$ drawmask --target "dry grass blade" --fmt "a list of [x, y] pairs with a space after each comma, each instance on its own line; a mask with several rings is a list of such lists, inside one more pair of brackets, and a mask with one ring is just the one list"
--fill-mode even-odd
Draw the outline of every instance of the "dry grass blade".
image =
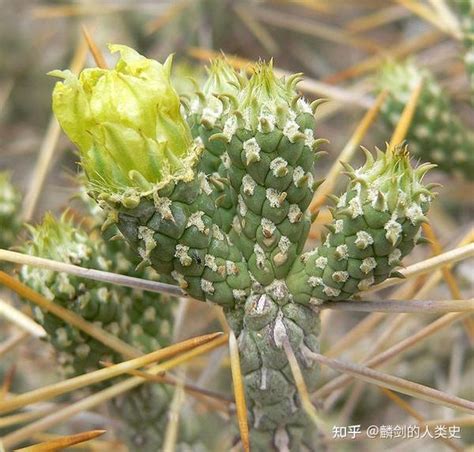
[[333, 191], [337, 178], [341, 171], [342, 167], [341, 162], [350, 162], [354, 154], [368, 130], [377, 117], [388, 93], [384, 90], [377, 98], [375, 102], [372, 106], [366, 113], [358, 125], [352, 136], [346, 144], [338, 157], [337, 161], [333, 164], [327, 175], [325, 180], [315, 193], [314, 198], [310, 206], [310, 210], [313, 214], [325, 203], [327, 195]]
[[[376, 325], [385, 318], [385, 314], [381, 313], [373, 313], [368, 316], [336, 342], [325, 354], [325, 356], [332, 357], [336, 356], [348, 347], [353, 345], [363, 337], [370, 333]], [[417, 290], [419, 284], [415, 284], [413, 288], [405, 289], [401, 287], [390, 296], [395, 299], [414, 299], [428, 296], [429, 292], [441, 279], [439, 271], [433, 274], [423, 285], [420, 289]], [[457, 244], [458, 247], [472, 242], [474, 235], [474, 231], [470, 230]]]
[[148, 23], [145, 27], [146, 33], [151, 34], [157, 32], [161, 28], [167, 24], [173, 19], [184, 11], [190, 4], [190, 0], [182, 0], [180, 1], [174, 2], [159, 16], [153, 20]]
[[307, 352], [316, 361], [333, 369], [355, 377], [364, 381], [399, 392], [436, 404], [445, 406], [470, 413], [474, 413], [474, 402], [444, 393], [435, 389], [378, 371], [371, 369], [367, 367], [329, 358], [317, 353]]
[[464, 426], [474, 426], [474, 416], [464, 416], [462, 417], [457, 417], [450, 419], [437, 419], [427, 420], [423, 421], [423, 425], [434, 426], [442, 424], [447, 426], [452, 425], [463, 427]]
[[[58, 424], [63, 424], [66, 420], [80, 412], [90, 409], [146, 382], [143, 378], [137, 377], [132, 377], [97, 393], [82, 399], [41, 419], [3, 437], [3, 444], [5, 448], [10, 448], [19, 443], [29, 438], [36, 433], [50, 428]], [[229, 340], [226, 334], [216, 338], [216, 339], [158, 365], [152, 367], [149, 371], [152, 373], [157, 374], [175, 367], [225, 344]]]
[[[31, 183], [23, 201], [23, 206], [22, 217], [25, 222], [29, 222], [32, 218], [47, 175], [52, 159], [53, 159], [56, 147], [60, 134], [60, 127], [54, 115], [52, 115], [46, 133], [40, 148], [37, 162]], [[75, 51], [73, 59], [70, 66], [72, 71], [76, 73], [80, 71], [84, 64], [86, 59], [87, 50], [87, 46], [81, 39]]]
[[79, 329], [110, 348], [128, 358], [140, 356], [141, 352], [108, 332], [85, 320], [80, 316], [47, 299], [38, 293], [7, 274], [0, 271], [0, 285], [4, 285], [14, 291], [19, 295], [29, 300], [40, 308], [44, 309], [58, 317], [67, 323]]
[[257, 21], [255, 17], [252, 13], [248, 11], [247, 5], [244, 7], [237, 4], [233, 8], [238, 16], [242, 22], [249, 30], [255, 37], [265, 50], [271, 55], [275, 55], [279, 53], [279, 49], [278, 45], [269, 32]]
[[240, 435], [242, 446], [245, 452], [250, 452], [250, 444], [246, 401], [242, 375], [241, 371], [239, 353], [237, 341], [235, 335], [232, 330], [229, 333], [229, 349], [233, 384], [236, 407]]
[[[218, 393], [190, 384], [183, 384], [183, 389], [188, 393], [205, 404], [226, 414], [229, 412], [229, 406], [233, 404], [233, 401]], [[172, 385], [175, 386], [180, 382], [176, 378], [168, 375], [154, 375], [148, 372], [137, 370], [131, 370], [127, 372], [127, 374], [140, 377], [152, 382]], [[109, 367], [114, 364], [101, 362], [104, 366]]]
[[30, 446], [15, 450], [18, 452], [38, 452], [55, 451], [91, 440], [104, 434], [107, 430], [91, 430], [93, 431], [84, 432], [72, 435], [65, 436], [52, 440]]
[[369, 301], [330, 301], [322, 303], [319, 307], [321, 309], [333, 309], [345, 311], [370, 312], [403, 313], [418, 313], [427, 314], [451, 312], [474, 312], [474, 298], [467, 300], [432, 300], [423, 301], [419, 300], [409, 301], [387, 300]]
[[2, 343], [0, 343], [0, 358], [18, 346], [30, 337], [29, 333], [24, 331], [20, 331], [22, 332], [17, 332], [13, 334], [10, 338], [6, 340]]
[[117, 274], [93, 269], [89, 269], [74, 265], [28, 255], [16, 252], [0, 249], [0, 260], [2, 260], [18, 264], [39, 267], [54, 271], [66, 273], [92, 280], [109, 283], [122, 286], [159, 293], [164, 293], [177, 296], [182, 296], [183, 292], [179, 287], [168, 284]]
[[100, 6], [92, 4], [88, 5], [84, 4], [77, 4], [52, 6], [40, 6], [32, 9], [31, 13], [34, 18], [41, 19], [64, 18], [85, 15], [92, 15], [94, 16], [99, 15], [116, 13], [116, 12], [133, 8], [131, 5], [117, 5], [100, 3]]
[[[469, 313], [448, 313], [426, 326], [416, 333], [390, 347], [386, 350], [374, 356], [362, 364], [368, 367], [375, 367], [383, 364], [400, 355], [404, 352], [418, 344], [423, 340], [440, 330], [450, 325], [455, 322], [463, 319], [470, 315]], [[343, 375], [327, 383], [316, 391], [313, 396], [317, 398], [325, 397], [337, 390], [345, 386], [351, 381], [351, 377], [347, 375]]]
[[[451, 264], [466, 259], [474, 257], [474, 244], [469, 244], [454, 249], [433, 257], [412, 265], [399, 271], [403, 276], [405, 278], [409, 278], [433, 271], [448, 264]], [[399, 278], [390, 278], [382, 283], [370, 289], [366, 293], [376, 291], [399, 283], [404, 281], [404, 279], [400, 280]]]
[[4, 401], [0, 401], [0, 413], [5, 413], [30, 404], [50, 399], [69, 392], [119, 376], [131, 370], [148, 365], [154, 362], [172, 357], [176, 355], [198, 347], [222, 336], [222, 333], [214, 333], [190, 339], [130, 360], [115, 365], [104, 369], [100, 369], [95, 371], [59, 382], [16, 396]]
[[7, 416], [0, 417], [0, 429], [12, 426], [18, 424], [22, 424], [36, 419], [44, 416], [56, 410], [56, 408], [52, 408], [48, 407], [43, 409], [37, 409], [33, 411], [25, 412], [20, 413]]
[[285, 340], [283, 345], [291, 370], [301, 401], [303, 408], [314, 424], [323, 432], [328, 433], [329, 429], [327, 424], [318, 414], [315, 407], [311, 401], [302, 373], [292, 348], [288, 340]]
[[89, 31], [85, 25], [82, 25], [81, 29], [85, 40], [97, 66], [103, 69], [108, 69], [107, 63], [103, 54], [92, 37]]
[[390, 149], [402, 143], [406, 136], [413, 119], [423, 86], [424, 82], [422, 77], [411, 93], [409, 100], [405, 106], [401, 115], [400, 119], [392, 136], [390, 142]]
[[[441, 268], [441, 270], [444, 279], [449, 288], [451, 294], [453, 298], [460, 299], [462, 298], [462, 293], [453, 274], [447, 265]], [[434, 255], [440, 255], [443, 251], [442, 247], [431, 225], [424, 223], [422, 226], [425, 237], [430, 241], [430, 245], [433, 251]], [[471, 343], [471, 345], [474, 345], [474, 320], [468, 317], [464, 322], [464, 326]]]
[[37, 323], [28, 316], [14, 307], [10, 304], [4, 300], [0, 299], [0, 317], [3, 317], [16, 325], [33, 336], [36, 337], [41, 338], [46, 336], [46, 333], [43, 327]]
[[368, 39], [350, 35], [342, 29], [312, 20], [307, 20], [300, 17], [292, 16], [285, 13], [267, 9], [252, 8], [251, 11], [254, 16], [259, 18], [263, 22], [281, 28], [293, 31], [315, 37], [346, 46], [351, 46], [371, 53], [380, 52], [381, 48], [372, 41]]
[[[416, 15], [428, 22], [440, 30], [450, 35], [456, 39], [462, 39], [462, 34], [458, 28], [456, 27], [453, 28], [450, 23], [445, 20], [443, 16], [441, 16], [433, 9], [422, 3], [418, 1], [410, 0], [395, 0], [400, 4]], [[438, 3], [442, 0], [437, 0]]]
[[377, 69], [384, 60], [389, 57], [396, 59], [402, 58], [408, 55], [412, 54], [437, 42], [443, 36], [441, 32], [437, 30], [433, 30], [420, 35], [392, 48], [388, 49], [384, 55], [374, 55], [360, 62], [355, 65], [334, 74], [326, 78], [325, 81], [331, 83], [337, 83], [365, 74], [369, 73]]
[[163, 452], [174, 452], [176, 448], [176, 444], [178, 436], [178, 432], [180, 412], [182, 407], [185, 400], [185, 396], [181, 380], [176, 387], [171, 403], [168, 414], [168, 422], [166, 428], [163, 446]]
[[[381, 392], [385, 395], [402, 409], [415, 419], [420, 424], [424, 425], [425, 420], [423, 416], [414, 409], [409, 403], [404, 400], [399, 396], [390, 390], [383, 387], [380, 387]], [[447, 438], [440, 437], [439, 439], [443, 441], [449, 448], [458, 452], [462, 452], [464, 449], [459, 445], [451, 439]]]
[[364, 16], [356, 18], [346, 23], [345, 25], [348, 30], [353, 33], [359, 33], [374, 29], [380, 26], [388, 24], [407, 17], [410, 13], [405, 9], [395, 5], [387, 7], [388, 8], [379, 9], [374, 12]]

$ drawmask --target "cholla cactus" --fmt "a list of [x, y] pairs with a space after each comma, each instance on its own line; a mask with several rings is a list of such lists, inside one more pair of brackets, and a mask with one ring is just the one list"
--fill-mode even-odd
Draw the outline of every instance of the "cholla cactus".
[[407, 137], [411, 150], [415, 156], [419, 157], [424, 161], [431, 161], [437, 164], [439, 168], [447, 172], [456, 174], [467, 179], [474, 179], [474, 133], [464, 126], [452, 111], [449, 99], [433, 77], [428, 71], [417, 68], [413, 63], [408, 62], [403, 64], [387, 63], [381, 71], [378, 80], [378, 86], [380, 90], [385, 89], [390, 93], [382, 111], [385, 119], [391, 127], [398, 123], [403, 107], [407, 101], [412, 90], [423, 77], [424, 83], [413, 121]]
[[3, 171], [0, 175], [0, 248], [6, 248], [12, 245], [21, 227], [20, 214], [21, 197], [20, 194], [11, 183], [9, 174]]
[[[21, 279], [44, 296], [69, 309], [88, 321], [99, 325], [107, 331], [146, 353], [169, 344], [171, 336], [171, 304], [161, 301], [159, 296], [121, 287], [105, 287], [99, 283], [89, 280], [81, 280], [63, 273], [57, 274], [48, 270], [23, 266], [20, 275]], [[24, 251], [30, 254], [95, 269], [118, 272], [123, 270], [124, 253], [116, 253], [114, 242], [104, 243], [98, 236], [89, 236], [85, 231], [75, 227], [64, 216], [58, 221], [48, 214], [37, 228], [31, 228], [31, 241], [24, 246]], [[172, 395], [168, 388], [157, 385], [136, 388], [114, 402], [114, 411], [119, 413], [126, 426], [124, 436], [133, 446], [145, 451], [154, 451], [161, 442], [167, 420], [166, 410]], [[64, 374], [69, 377], [97, 369], [100, 361], [120, 362], [123, 358], [99, 342], [47, 312], [35, 308], [36, 319], [43, 325], [56, 352]], [[143, 414], [138, 423], [135, 411], [129, 410], [130, 406], [140, 406]], [[134, 271], [128, 260], [128, 270]], [[143, 277], [143, 272], [133, 274]]]
[[[172, 280], [191, 296], [221, 305], [238, 340], [252, 432], [252, 450], [314, 450], [316, 432], [304, 413], [283, 346], [287, 342], [293, 349], [310, 392], [316, 388], [318, 371], [310, 355], [319, 348], [319, 323], [317, 307], [322, 301], [347, 298], [388, 277], [418, 240], [418, 233], [433, 195], [421, 182], [429, 166], [412, 169], [406, 149], [390, 149], [374, 158], [368, 154], [366, 165], [357, 170], [347, 167], [352, 179], [336, 208], [330, 234], [323, 245], [309, 253], [301, 254], [312, 222], [308, 207], [315, 189], [312, 172], [320, 139], [314, 139], [314, 112], [319, 102], [311, 106], [295, 91], [300, 75], [278, 79], [271, 64], [259, 63], [249, 79], [233, 71], [224, 61], [213, 62], [208, 80], [191, 104], [187, 125], [178, 108], [178, 97], [169, 83], [169, 62], [162, 66], [122, 46], [112, 46], [122, 54], [114, 70], [86, 69], [78, 79], [68, 73], [55, 73], [66, 80], [57, 84], [53, 96], [54, 112], [66, 132], [78, 146], [89, 182], [89, 191], [108, 211], [107, 224], [115, 224], [143, 261], [157, 270], [165, 280]], [[146, 135], [140, 125], [147, 121], [156, 134]], [[103, 95], [115, 87], [115, 97]], [[114, 81], [127, 80], [126, 87]]]

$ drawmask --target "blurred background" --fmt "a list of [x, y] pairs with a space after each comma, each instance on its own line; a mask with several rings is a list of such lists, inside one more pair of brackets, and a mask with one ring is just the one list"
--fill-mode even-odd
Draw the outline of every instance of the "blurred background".
[[[72, 176], [78, 172], [77, 159], [71, 144], [59, 130], [51, 114], [51, 94], [55, 80], [47, 74], [50, 70], [96, 66], [84, 40], [84, 26], [112, 68], [115, 58], [107, 50], [106, 43], [121, 43], [132, 47], [148, 57], [162, 61], [171, 53], [175, 54], [174, 76], [181, 94], [192, 93], [193, 86], [186, 77], [202, 80], [208, 59], [223, 51], [238, 67], [245, 67], [253, 61], [273, 58], [275, 67], [283, 71], [304, 73], [306, 79], [299, 87], [310, 101], [323, 97], [331, 100], [318, 110], [316, 135], [330, 140], [323, 148], [329, 154], [319, 161], [315, 174], [318, 179], [323, 178], [342, 150], [377, 95], [374, 80], [386, 58], [411, 58], [420, 66], [429, 69], [451, 101], [453, 110], [467, 128], [474, 128], [474, 114], [469, 96], [469, 83], [462, 60], [464, 39], [456, 27], [458, 0], [292, 0], [164, 0], [68, 1], [0, 0], [0, 171], [10, 170], [13, 182], [22, 191], [26, 220], [35, 223], [49, 210], [58, 211], [68, 206], [77, 190]], [[458, 322], [432, 336], [391, 365], [390, 373], [467, 398], [473, 399], [474, 364], [471, 342], [462, 324]], [[354, 383], [346, 392], [324, 402], [327, 415], [335, 425], [410, 424], [418, 420], [388, 398], [376, 387]], [[450, 249], [473, 225], [474, 192], [472, 182], [434, 170], [428, 180], [443, 184], [433, 212], [432, 222], [442, 245]], [[0, 376], [16, 361], [17, 391], [33, 388], [56, 379], [51, 367], [52, 354], [49, 346], [35, 344], [31, 347], [23, 346], [2, 361]], [[422, 446], [427, 450], [447, 450], [446, 445], [428, 440], [415, 443], [368, 441], [358, 443], [342, 442], [331, 445], [337, 450], [411, 450]], [[323, 318], [323, 352], [366, 315], [332, 312]], [[210, 307], [194, 303], [183, 318], [187, 336], [211, 329], [213, 315]], [[394, 131], [378, 118], [361, 143], [370, 149], [377, 145], [383, 149]], [[374, 339], [386, 331], [386, 323], [382, 323], [340, 355], [352, 361], [362, 357]], [[434, 316], [405, 316], [388, 342], [402, 338], [434, 320]], [[421, 413], [429, 419], [453, 417], [453, 410], [406, 398]], [[465, 262], [458, 266], [456, 276], [464, 296], [472, 296], [473, 262]], [[209, 379], [209, 385], [228, 389], [228, 371], [223, 371]], [[448, 299], [452, 296], [442, 281], [429, 295], [435, 299]], [[407, 265], [431, 256], [431, 250], [424, 246], [409, 258]], [[462, 428], [465, 445], [474, 442], [472, 427]], [[83, 421], [103, 425], [108, 417], [93, 418]], [[322, 380], [327, 382], [337, 374], [324, 370]], [[8, 336], [7, 327], [1, 323], [0, 340]], [[321, 227], [317, 223], [311, 236], [317, 240]], [[344, 178], [339, 178], [335, 193], [345, 184]], [[354, 157], [354, 165], [363, 160], [361, 152]], [[211, 359], [198, 365], [205, 369]], [[216, 363], [223, 358], [213, 355]]]

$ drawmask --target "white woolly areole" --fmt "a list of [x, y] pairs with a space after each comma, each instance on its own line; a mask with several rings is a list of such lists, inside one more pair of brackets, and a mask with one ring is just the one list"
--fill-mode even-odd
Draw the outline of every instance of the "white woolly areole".
[[188, 284], [184, 277], [184, 275], [174, 270], [171, 273], [171, 277], [178, 283], [179, 287], [184, 289], [188, 287]]
[[301, 210], [299, 206], [296, 204], [291, 204], [289, 208], [288, 218], [290, 223], [294, 224], [300, 221], [303, 215]]
[[265, 254], [262, 248], [257, 244], [255, 244], [254, 249], [254, 253], [256, 257], [256, 263], [259, 268], [263, 269], [265, 265]]
[[157, 245], [157, 244], [154, 238], [155, 231], [145, 226], [140, 226], [138, 229], [138, 238], [143, 240], [145, 247], [139, 249], [142, 258], [147, 259], [152, 251]]
[[311, 287], [315, 288], [318, 286], [323, 286], [324, 284], [322, 279], [323, 278], [319, 277], [312, 276], [308, 278], [308, 283]]
[[207, 122], [209, 125], [214, 126], [216, 122], [220, 117], [223, 111], [223, 106], [221, 101], [213, 97], [213, 98], [217, 102], [213, 102], [213, 105], [205, 107], [202, 112], [201, 119], [202, 122]]
[[248, 174], [245, 174], [245, 175], [242, 180], [242, 189], [243, 193], [249, 196], [253, 195], [255, 191], [256, 183], [254, 179]]
[[213, 224], [212, 227], [212, 234], [213, 238], [218, 239], [216, 240], [222, 241], [226, 238], [225, 237], [224, 235], [216, 224]]
[[297, 107], [301, 113], [307, 113], [312, 115], [313, 113], [310, 104], [302, 97], [298, 99], [296, 105], [298, 106]]
[[233, 289], [232, 292], [234, 299], [238, 301], [243, 301], [246, 297], [246, 291], [241, 289]]
[[342, 219], [337, 219], [334, 224], [335, 228], [335, 233], [341, 233], [343, 231], [343, 227], [344, 223]]
[[354, 219], [362, 215], [363, 215], [362, 205], [359, 196], [356, 196], [349, 201], [349, 209], [351, 213], [352, 218]]
[[305, 145], [312, 149], [315, 141], [314, 134], [312, 129], [305, 129], [304, 132], [305, 138]]
[[394, 265], [398, 265], [402, 256], [401, 250], [397, 248], [396, 247], [388, 256], [388, 263], [390, 266]]
[[347, 281], [349, 277], [349, 273], [346, 271], [336, 271], [332, 273], [332, 278], [334, 281], [339, 283]]
[[[257, 129], [259, 132], [264, 133], [268, 133], [273, 131], [275, 127], [276, 119], [274, 115], [270, 113], [266, 113], [262, 112], [259, 116], [258, 119], [259, 125], [258, 123]], [[265, 129], [263, 128], [262, 123], [266, 122], [264, 123], [266, 123]]]
[[279, 241], [278, 246], [282, 254], [286, 254], [288, 251], [291, 245], [291, 243], [288, 237], [282, 235]]
[[199, 232], [203, 233], [208, 236], [209, 231], [205, 226], [205, 225], [202, 218], [205, 212], [201, 211], [196, 211], [198, 212], [195, 212], [190, 215], [186, 224], [186, 229], [192, 226], [194, 226], [197, 228]]
[[269, 202], [271, 207], [276, 208], [280, 207], [281, 205], [280, 199], [281, 193], [276, 190], [272, 188], [267, 188], [266, 191], [266, 198]]
[[217, 272], [217, 268], [218, 269], [215, 256], [207, 254], [205, 256], [204, 262], [205, 266], [211, 269], [212, 271]]
[[201, 279], [201, 288], [203, 291], [204, 292], [209, 294], [213, 294], [215, 290], [214, 286], [212, 282], [205, 279]]
[[289, 140], [292, 144], [294, 142], [295, 136], [299, 131], [299, 125], [293, 120], [288, 120], [285, 125], [283, 131], [283, 133]]
[[339, 289], [333, 288], [329, 286], [325, 286], [323, 290], [323, 291], [327, 296], [331, 297], [335, 297], [339, 296], [341, 291]]
[[223, 133], [227, 140], [227, 142], [230, 142], [232, 138], [235, 134], [237, 130], [238, 126], [238, 124], [237, 119], [235, 115], [231, 115], [225, 122], [223, 129]]
[[213, 192], [212, 188], [209, 183], [207, 179], [207, 176], [202, 172], [201, 171], [198, 175], [198, 176], [200, 179], [200, 187], [203, 192], [207, 195], [209, 195]]
[[270, 162], [270, 169], [275, 177], [280, 177], [279, 172], [282, 168], [283, 169], [287, 168], [288, 164], [288, 162], [282, 158], [281, 157], [277, 157]]
[[337, 259], [340, 260], [348, 259], [349, 255], [348, 248], [346, 244], [342, 244], [342, 245], [337, 246], [335, 252], [336, 250], [337, 257], [338, 255]]
[[186, 266], [190, 266], [192, 263], [192, 258], [188, 255], [189, 249], [189, 247], [184, 245], [178, 244], [177, 243], [175, 250], [175, 257], [179, 259], [181, 265]]
[[264, 231], [264, 236], [266, 231], [269, 235], [273, 235], [273, 234], [276, 228], [276, 225], [270, 220], [266, 218], [262, 218], [261, 223], [262, 230]]
[[366, 274], [376, 268], [377, 264], [376, 259], [372, 257], [368, 257], [364, 259], [363, 260], [359, 268], [360, 268], [361, 271]]
[[157, 210], [164, 219], [173, 221], [174, 219], [173, 215], [170, 208], [171, 204], [171, 200], [169, 198], [156, 196], [155, 195], [154, 204]]
[[281, 300], [285, 299], [288, 295], [289, 291], [287, 286], [284, 280], [276, 280], [272, 282], [272, 283], [267, 289], [269, 294], [273, 296], [273, 298], [277, 300]]
[[418, 204], [414, 203], [412, 203], [405, 211], [405, 215], [410, 221], [412, 225], [416, 225], [419, 220], [423, 217], [423, 212], [421, 208]]
[[315, 266], [320, 269], [325, 269], [328, 263], [328, 259], [322, 255], [315, 260]]
[[401, 235], [402, 230], [402, 226], [396, 221], [396, 214], [394, 213], [391, 218], [384, 226], [384, 228], [386, 232], [385, 236], [387, 240], [389, 240], [392, 245], [393, 245], [397, 242]]
[[230, 261], [226, 261], [226, 273], [229, 275], [234, 275], [238, 274], [238, 268], [236, 264], [234, 262]]
[[221, 162], [222, 160], [223, 165], [226, 169], [230, 169], [232, 164], [231, 160], [227, 152], [225, 152], [220, 156]]
[[370, 234], [365, 231], [359, 231], [356, 233], [356, 237], [355, 244], [358, 248], [362, 249], [366, 249], [366, 248], [374, 243], [374, 240], [371, 234]]
[[304, 177], [305, 173], [304, 169], [300, 166], [298, 166], [294, 169], [293, 174], [293, 179], [294, 185], [298, 187], [300, 182], [301, 178]]
[[339, 199], [339, 200], [336, 207], [338, 208], [342, 208], [346, 206], [346, 203], [347, 193], [344, 193]]
[[261, 149], [257, 142], [255, 138], [251, 138], [243, 143], [243, 148], [247, 162], [252, 160], [257, 162], [261, 160], [260, 153]]

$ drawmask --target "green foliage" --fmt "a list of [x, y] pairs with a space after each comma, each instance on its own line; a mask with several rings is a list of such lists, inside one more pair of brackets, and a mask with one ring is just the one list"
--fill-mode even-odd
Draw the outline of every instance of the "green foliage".
[[389, 96], [382, 110], [384, 119], [392, 128], [398, 123], [402, 111], [413, 89], [422, 78], [424, 83], [411, 126], [408, 132], [407, 138], [412, 154], [424, 161], [430, 161], [437, 164], [440, 170], [459, 175], [467, 179], [474, 179], [474, 133], [463, 125], [459, 119], [452, 111], [449, 99], [441, 87], [427, 70], [417, 68], [414, 64], [408, 62], [404, 64], [387, 63], [379, 74], [378, 85], [380, 90], [385, 89], [389, 91]]
[[471, 91], [471, 101], [474, 106], [474, 0], [458, 0], [457, 5], [459, 10], [461, 26], [463, 34], [463, 38], [465, 49], [464, 59], [466, 70], [470, 85]]
[[20, 213], [21, 203], [21, 198], [20, 194], [11, 183], [10, 176], [7, 172], [1, 172], [0, 175], [0, 248], [9, 248], [14, 242], [21, 227]]

